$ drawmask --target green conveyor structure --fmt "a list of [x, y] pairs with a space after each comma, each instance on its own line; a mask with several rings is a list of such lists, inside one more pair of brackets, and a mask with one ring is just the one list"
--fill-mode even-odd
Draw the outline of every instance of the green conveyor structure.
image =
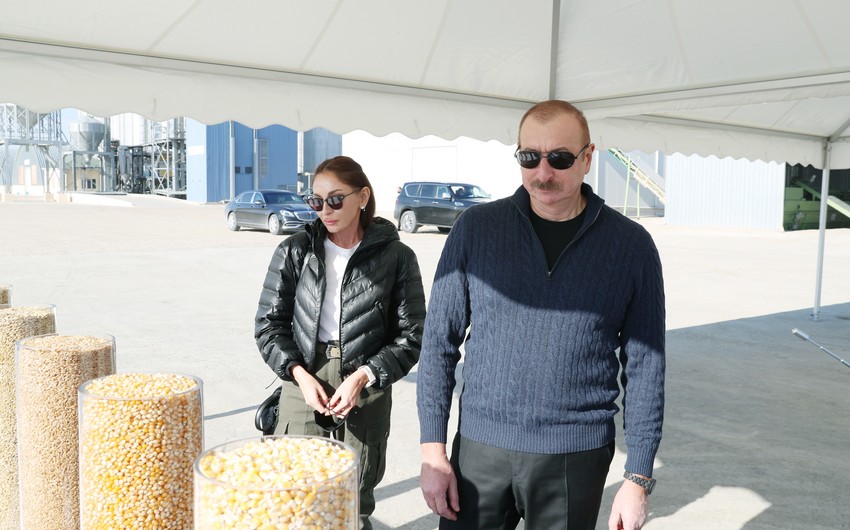
[[[784, 225], [786, 229], [794, 230], [818, 228], [820, 203], [821, 194], [819, 190], [795, 178], [791, 183], [794, 187], [786, 188]], [[850, 204], [830, 194], [827, 198], [827, 205], [845, 218], [839, 224], [846, 227], [850, 221]], [[804, 200], [803, 191], [810, 193], [815, 200]]]

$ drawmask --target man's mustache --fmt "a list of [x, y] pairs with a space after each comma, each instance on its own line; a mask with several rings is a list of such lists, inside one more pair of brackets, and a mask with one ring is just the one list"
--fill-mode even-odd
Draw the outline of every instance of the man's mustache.
[[556, 181], [551, 180], [544, 182], [536, 179], [531, 182], [532, 188], [543, 191], [560, 191], [561, 187]]

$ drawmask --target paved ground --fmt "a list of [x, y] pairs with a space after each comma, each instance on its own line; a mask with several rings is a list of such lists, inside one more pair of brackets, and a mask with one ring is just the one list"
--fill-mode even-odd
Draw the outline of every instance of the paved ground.
[[[788, 233], [689, 229], [667, 226], [661, 218], [642, 221], [654, 236], [663, 258], [668, 302], [668, 391], [665, 432], [656, 471], [659, 484], [651, 499], [649, 529], [848, 529], [850, 468], [847, 433], [850, 428], [850, 371], [816, 347], [791, 335], [791, 328], [801, 328], [825, 348], [846, 359], [850, 357], [850, 230], [828, 231], [821, 319], [812, 321], [817, 233], [813, 231]], [[14, 305], [56, 303], [59, 333], [108, 333], [117, 337], [119, 371], [158, 370], [191, 373], [204, 379], [206, 447], [257, 434], [252, 425], [253, 407], [266, 396], [273, 379], [252, 342], [252, 319], [268, 260], [280, 238], [261, 232], [228, 232], [225, 227], [222, 207], [147, 196], [111, 196], [88, 203], [61, 204], [22, 199], [0, 204], [0, 283], [12, 283]], [[428, 512], [418, 490], [419, 461], [414, 372], [396, 385], [388, 473], [377, 493], [376, 529], [434, 530], [438, 523]], [[402, 237], [418, 254], [428, 290], [445, 236], [433, 229]], [[622, 470], [623, 454], [617, 454], [603, 505], [602, 528]]]

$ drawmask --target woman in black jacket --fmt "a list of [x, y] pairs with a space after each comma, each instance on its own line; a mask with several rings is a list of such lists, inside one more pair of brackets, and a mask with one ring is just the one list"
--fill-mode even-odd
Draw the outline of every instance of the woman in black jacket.
[[375, 216], [375, 202], [371, 185], [360, 165], [349, 157], [338, 156], [322, 162], [316, 170], [309, 205], [319, 213], [319, 220], [285, 240], [276, 248], [265, 279], [255, 323], [255, 338], [264, 360], [283, 381], [276, 434], [331, 435], [355, 448], [360, 457], [360, 502], [361, 528], [371, 529], [369, 518], [375, 507], [374, 490], [385, 471], [386, 446], [390, 428], [391, 385], [406, 375], [418, 361], [425, 314], [425, 301], [419, 266], [414, 252], [401, 242], [394, 224]]

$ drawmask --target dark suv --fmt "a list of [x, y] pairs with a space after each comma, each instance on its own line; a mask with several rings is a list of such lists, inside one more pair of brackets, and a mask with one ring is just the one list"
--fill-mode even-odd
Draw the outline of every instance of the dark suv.
[[490, 200], [490, 195], [475, 185], [463, 183], [429, 182], [409, 182], [402, 186], [396, 201], [394, 212], [394, 218], [398, 220], [398, 227], [406, 233], [415, 233], [421, 225], [436, 225], [441, 232], [448, 232], [460, 214], [469, 207]]

